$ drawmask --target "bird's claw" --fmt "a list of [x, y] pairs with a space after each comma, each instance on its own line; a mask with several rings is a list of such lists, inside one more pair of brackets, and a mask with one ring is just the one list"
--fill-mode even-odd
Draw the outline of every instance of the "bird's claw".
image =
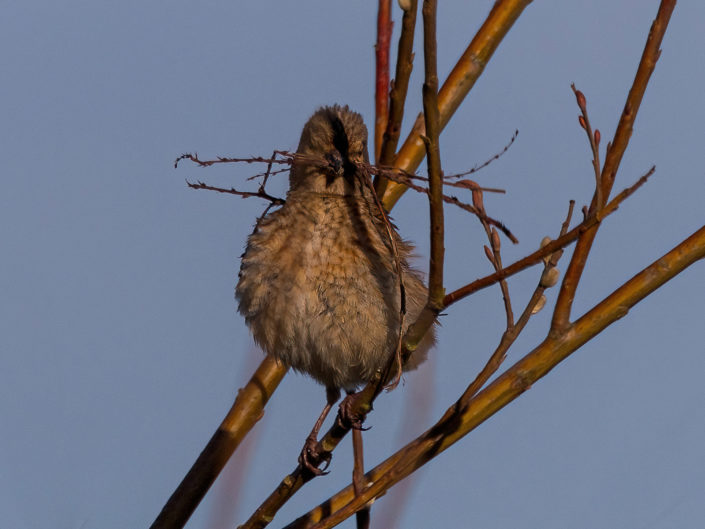
[[366, 418], [366, 414], [356, 411], [355, 406], [358, 393], [351, 393], [345, 397], [339, 406], [338, 416], [338, 420], [343, 427], [363, 431], [370, 430], [362, 426], [363, 423]]
[[[306, 440], [299, 457], [298, 461], [302, 468], [316, 476], [325, 475], [329, 473], [327, 469], [330, 463], [332, 457], [331, 453], [319, 449], [319, 445], [318, 441], [314, 435], [310, 435]], [[324, 463], [323, 468], [318, 468], [321, 463]]]

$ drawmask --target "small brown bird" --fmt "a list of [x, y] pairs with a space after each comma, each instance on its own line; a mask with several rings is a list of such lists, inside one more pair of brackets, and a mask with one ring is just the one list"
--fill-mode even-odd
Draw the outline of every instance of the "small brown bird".
[[[296, 370], [308, 374], [327, 388], [328, 404], [312, 433], [314, 439], [324, 417], [343, 389], [350, 392], [372, 379], [378, 370], [383, 370], [396, 351], [400, 328], [400, 290], [394, 253], [385, 221], [376, 203], [364, 165], [368, 164], [367, 129], [360, 114], [338, 105], [319, 109], [304, 126], [297, 153], [318, 159], [319, 163], [295, 162], [290, 173], [290, 188], [283, 206], [263, 218], [250, 236], [242, 260], [236, 292], [240, 313], [244, 316], [257, 344], [268, 354]], [[417, 317], [427, 302], [427, 291], [419, 272], [409, 267], [408, 260], [413, 247], [402, 240], [392, 227], [401, 269], [406, 301], [405, 330]], [[430, 331], [405, 365], [405, 369], [412, 369], [425, 359], [426, 353], [434, 339]]]

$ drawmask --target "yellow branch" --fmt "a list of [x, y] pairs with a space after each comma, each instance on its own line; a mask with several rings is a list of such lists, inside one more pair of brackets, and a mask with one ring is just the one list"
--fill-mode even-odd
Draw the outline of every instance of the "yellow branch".
[[266, 404], [288, 370], [285, 366], [270, 357], [266, 357], [246, 385], [239, 390], [237, 397], [228, 413], [194, 464], [165, 505], [150, 529], [170, 529], [183, 527], [223, 467], [245, 436], [263, 415]]

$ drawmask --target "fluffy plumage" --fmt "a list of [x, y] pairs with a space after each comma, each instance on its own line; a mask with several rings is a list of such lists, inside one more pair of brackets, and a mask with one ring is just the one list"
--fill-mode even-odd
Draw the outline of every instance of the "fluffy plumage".
[[[352, 390], [371, 379], [378, 369], [383, 369], [395, 351], [398, 338], [400, 297], [394, 258], [388, 234], [371, 192], [364, 182], [369, 176], [354, 164], [368, 161], [367, 130], [361, 116], [345, 107], [333, 106], [319, 109], [304, 126], [297, 152], [328, 161], [329, 168], [299, 163], [292, 167], [286, 204], [263, 218], [250, 237], [242, 261], [236, 292], [240, 313], [244, 316], [257, 344], [266, 352], [294, 369], [308, 374], [328, 388]], [[406, 294], [407, 313], [404, 327], [414, 321], [426, 303], [427, 291], [418, 272], [407, 265], [412, 248], [394, 232]], [[422, 362], [433, 339], [431, 331], [404, 367], [410, 369]]]

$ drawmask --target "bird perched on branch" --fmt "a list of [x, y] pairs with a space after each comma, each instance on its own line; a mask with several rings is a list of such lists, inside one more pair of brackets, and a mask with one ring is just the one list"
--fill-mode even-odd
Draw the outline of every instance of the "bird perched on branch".
[[[290, 172], [290, 186], [284, 206], [262, 218], [249, 238], [242, 260], [236, 292], [240, 313], [244, 316], [257, 344], [267, 353], [293, 369], [308, 374], [327, 388], [328, 403], [307, 441], [314, 442], [323, 420], [343, 389], [350, 393], [387, 366], [397, 350], [400, 336], [421, 312], [427, 301], [427, 291], [419, 272], [409, 266], [408, 260], [413, 247], [401, 239], [378, 205], [366, 167], [369, 163], [366, 127], [361, 116], [344, 105], [319, 108], [304, 126], [294, 163]], [[424, 360], [433, 339], [432, 329], [411, 355], [404, 368], [411, 369]], [[406, 313], [402, 321], [402, 303]]]

